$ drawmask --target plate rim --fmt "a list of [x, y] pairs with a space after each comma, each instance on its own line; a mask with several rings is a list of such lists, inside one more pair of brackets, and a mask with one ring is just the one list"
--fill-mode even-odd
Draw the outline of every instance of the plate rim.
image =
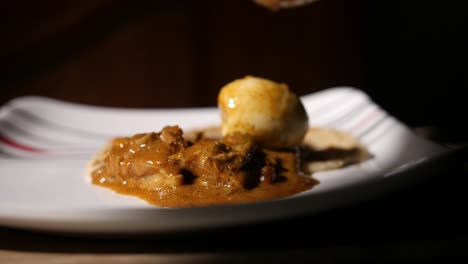
[[[342, 196], [344, 191], [349, 192], [361, 188], [367, 184], [380, 186], [383, 181], [393, 181], [401, 179], [405, 175], [410, 175], [431, 165], [447, 159], [457, 152], [447, 148], [442, 148], [436, 153], [431, 153], [427, 159], [416, 163], [395, 173], [392, 177], [380, 178], [374, 178], [370, 181], [353, 185], [342, 186], [333, 192], [325, 192], [320, 195], [289, 197], [285, 199], [279, 199], [242, 204], [228, 205], [220, 205], [207, 207], [189, 208], [164, 208], [158, 207], [105, 209], [107, 218], [100, 214], [94, 214], [93, 210], [89, 208], [82, 212], [74, 214], [62, 209], [61, 212], [53, 212], [40, 209], [32, 214], [30, 208], [28, 208], [29, 213], [20, 209], [9, 208], [7, 213], [0, 211], [0, 225], [51, 232], [102, 234], [124, 234], [129, 235], [149, 232], [156, 233], [178, 232], [184, 230], [193, 229], [193, 227], [179, 223], [179, 226], [145, 225], [132, 229], [127, 226], [125, 221], [134, 220], [147, 220], [148, 215], [153, 217], [156, 212], [161, 217], [172, 217], [179, 214], [199, 214], [207, 215], [220, 214], [220, 207], [223, 211], [240, 212], [245, 219], [235, 219], [223, 222], [211, 227], [201, 219], [197, 228], [206, 229], [230, 226], [245, 223], [272, 220], [282, 218], [281, 214], [265, 213], [261, 216], [251, 217], [245, 216], [250, 210], [263, 212], [284, 206], [289, 206], [295, 210], [290, 216], [314, 213], [343, 206], [347, 204], [352, 204], [376, 195], [367, 195], [361, 190], [359, 194], [364, 197], [337, 202], [332, 206], [323, 203], [307, 210], [299, 210], [299, 204], [307, 204], [308, 200], [323, 199], [328, 195], [335, 195], [338, 191]], [[159, 108], [148, 108], [132, 109], [91, 105], [72, 103], [41, 96], [23, 96], [11, 100], [0, 108], [0, 112], [13, 102], [33, 100], [51, 100], [57, 103], [95, 109], [116, 111], [145, 111], [160, 112], [176, 110], [186, 111], [199, 110], [212, 110], [216, 107], [184, 108], [165, 109]], [[326, 89], [305, 95], [300, 97], [317, 96], [336, 91], [344, 91], [348, 90], [357, 92], [369, 99], [366, 93], [353, 87], [342, 86]], [[76, 216], [85, 212], [92, 214], [95, 218], [88, 219], [81, 222], [76, 220]], [[122, 211], [128, 211], [130, 216], [135, 216], [135, 218], [119, 218], [114, 216], [122, 216]], [[423, 175], [416, 173], [417, 177], [428, 176], [438, 170], [433, 170]], [[115, 220], [113, 227], [105, 225], [109, 219]], [[381, 196], [392, 190], [387, 186], [387, 190], [378, 192]], [[432, 144], [438, 144], [432, 141], [423, 139]], [[0, 208], [6, 208], [0, 202]], [[50, 218], [50, 214], [54, 214], [55, 218]], [[140, 214], [147, 214], [143, 219]], [[408, 184], [409, 177], [406, 181], [404, 185]], [[401, 121], [397, 123], [406, 126]], [[369, 102], [378, 106], [374, 101]], [[95, 209], [102, 213], [102, 209]], [[121, 229], [115, 228], [121, 226]]]

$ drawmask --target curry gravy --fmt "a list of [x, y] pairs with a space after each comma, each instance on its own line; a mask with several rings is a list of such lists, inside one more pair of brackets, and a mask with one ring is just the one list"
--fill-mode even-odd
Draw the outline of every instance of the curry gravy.
[[249, 136], [241, 134], [228, 135], [218, 140], [203, 138], [199, 138], [192, 141], [184, 139], [182, 131], [178, 126], [166, 127], [159, 133], [138, 134], [132, 137], [118, 138], [113, 140], [91, 164], [91, 175], [93, 183], [113, 190], [119, 193], [137, 196], [155, 205], [167, 207], [182, 207], [251, 202], [286, 197], [312, 188], [318, 181], [299, 172], [296, 150], [291, 149], [283, 150], [264, 149], [253, 141]]

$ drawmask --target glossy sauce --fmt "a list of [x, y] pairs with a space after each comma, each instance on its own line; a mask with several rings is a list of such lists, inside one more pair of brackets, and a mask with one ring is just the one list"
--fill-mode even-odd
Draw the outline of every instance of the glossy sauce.
[[199, 139], [195, 141], [188, 141], [183, 138], [181, 129], [177, 127], [166, 127], [159, 133], [138, 134], [132, 137], [115, 139], [92, 164], [91, 178], [93, 183], [105, 187], [110, 188], [119, 193], [137, 196], [155, 205], [167, 207], [182, 207], [251, 202], [285, 197], [308, 190], [318, 183], [314, 178], [299, 174], [297, 155], [294, 150], [276, 150], [264, 149], [259, 146], [248, 136], [240, 134], [225, 137], [219, 140], [207, 139]]

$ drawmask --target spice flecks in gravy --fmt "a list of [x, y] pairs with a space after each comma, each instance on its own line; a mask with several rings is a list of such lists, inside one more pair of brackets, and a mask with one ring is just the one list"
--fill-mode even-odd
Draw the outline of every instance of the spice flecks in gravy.
[[286, 197], [309, 189], [318, 183], [315, 179], [301, 174], [298, 165], [298, 156], [297, 149], [286, 149], [280, 150], [264, 149], [254, 142], [250, 136], [238, 133], [226, 136], [218, 140], [202, 138], [191, 141], [184, 139], [182, 131], [178, 126], [168, 126], [158, 133], [139, 134], [129, 137], [114, 139], [92, 164], [91, 178], [94, 184], [110, 188], [120, 193], [134, 195], [144, 199], [152, 204], [170, 207], [182, 207], [232, 203], [240, 203]]

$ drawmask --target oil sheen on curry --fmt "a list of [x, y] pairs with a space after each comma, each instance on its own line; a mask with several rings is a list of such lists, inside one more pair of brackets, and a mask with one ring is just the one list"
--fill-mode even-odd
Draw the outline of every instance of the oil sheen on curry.
[[248, 76], [242, 79], [236, 80], [223, 87], [218, 97], [218, 103], [222, 121], [219, 135], [208, 137], [206, 131], [184, 135], [183, 130], [177, 125], [164, 127], [161, 131], [141, 134], [113, 139], [90, 163], [90, 174], [93, 183], [101, 186], [110, 188], [119, 193], [137, 196], [155, 205], [167, 207], [183, 207], [252, 202], [287, 197], [310, 189], [319, 183], [311, 176], [312, 172], [329, 169], [333, 169], [361, 161], [367, 154], [364, 148], [350, 136], [338, 131], [323, 129], [309, 129], [308, 124], [308, 117], [301, 102], [288, 88], [285, 84], [280, 84], [264, 79]]
[[102, 159], [105, 166], [92, 172], [93, 183], [112, 188], [118, 192], [136, 195], [156, 205], [175, 207], [254, 201], [287, 196], [309, 189], [317, 183], [314, 179], [300, 175], [297, 169], [295, 151], [277, 151], [264, 149], [254, 142], [250, 136], [237, 133], [228, 135], [219, 140], [205, 139], [201, 138], [193, 142], [185, 140], [181, 129], [176, 126], [168, 126], [158, 133], [139, 134], [132, 137], [115, 139]]

